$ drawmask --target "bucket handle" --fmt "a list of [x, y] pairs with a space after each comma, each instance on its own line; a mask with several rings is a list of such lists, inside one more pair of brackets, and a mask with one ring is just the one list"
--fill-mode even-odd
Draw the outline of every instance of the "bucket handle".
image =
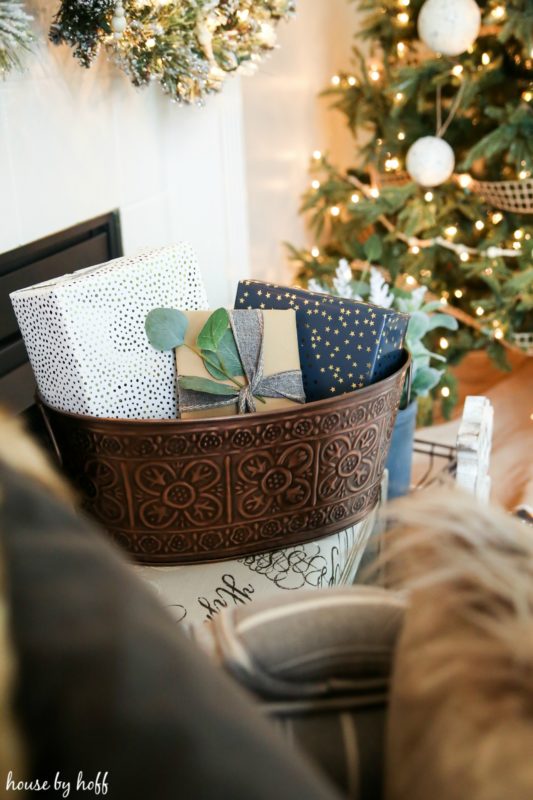
[[407, 406], [410, 404], [411, 400], [412, 380], [413, 368], [413, 362], [410, 358], [408, 369], [406, 375], [405, 381], [406, 399], [407, 400], [406, 405]]
[[35, 400], [38, 408], [42, 416], [47, 432], [49, 436], [58, 462], [60, 467], [64, 466], [62, 456], [45, 407], [38, 393], [36, 393]]

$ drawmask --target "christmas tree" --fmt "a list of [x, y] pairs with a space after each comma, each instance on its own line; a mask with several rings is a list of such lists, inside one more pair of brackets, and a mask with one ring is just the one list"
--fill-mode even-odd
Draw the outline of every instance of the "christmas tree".
[[454, 364], [470, 350], [484, 348], [502, 368], [506, 367], [505, 349], [526, 350], [532, 346], [533, 312], [533, 4], [531, 0], [493, 1], [478, 4], [471, 0], [357, 0], [361, 18], [355, 40], [353, 72], [334, 75], [326, 93], [343, 114], [354, 137], [354, 165], [347, 169], [336, 168], [333, 158], [316, 150], [311, 161], [311, 184], [301, 203], [316, 240], [311, 249], [290, 248], [292, 260], [297, 264], [301, 281], [331, 282], [342, 258], [351, 265], [355, 288], [364, 293], [370, 264], [380, 266], [396, 284], [409, 289], [423, 284], [462, 323], [457, 331], [435, 336], [434, 348]]

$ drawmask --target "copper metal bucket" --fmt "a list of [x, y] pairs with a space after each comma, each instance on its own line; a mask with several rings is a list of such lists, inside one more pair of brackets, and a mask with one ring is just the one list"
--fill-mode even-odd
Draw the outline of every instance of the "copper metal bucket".
[[347, 394], [280, 411], [200, 420], [129, 420], [97, 418], [61, 412], [39, 400], [64, 470], [82, 494], [83, 507], [107, 529], [114, 539], [138, 561], [149, 564], [180, 564], [233, 558], [304, 542], [344, 529], [366, 516], [376, 503], [409, 360], [406, 353], [404, 365], [390, 377], [371, 386]]

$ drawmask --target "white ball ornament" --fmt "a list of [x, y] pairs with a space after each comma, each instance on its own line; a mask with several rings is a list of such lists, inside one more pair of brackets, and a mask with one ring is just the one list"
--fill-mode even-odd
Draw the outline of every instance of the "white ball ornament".
[[408, 150], [406, 158], [406, 169], [412, 179], [423, 187], [433, 187], [442, 184], [452, 175], [455, 164], [454, 152], [449, 144], [440, 137], [432, 136], [426, 136], [415, 141]]
[[114, 39], [121, 39], [127, 26], [127, 22], [124, 9], [121, 0], [118, 1], [111, 21], [111, 27], [113, 31]]
[[418, 32], [421, 40], [433, 51], [448, 56], [456, 56], [468, 50], [476, 39], [479, 33], [481, 22], [481, 12], [475, 0], [426, 0], [420, 11], [418, 19]]

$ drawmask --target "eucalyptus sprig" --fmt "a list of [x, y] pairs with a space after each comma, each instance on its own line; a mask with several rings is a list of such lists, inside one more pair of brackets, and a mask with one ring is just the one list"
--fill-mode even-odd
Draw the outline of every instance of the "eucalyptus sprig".
[[[179, 376], [179, 383], [185, 389], [219, 395], [223, 394], [236, 395], [245, 385], [236, 379], [245, 375], [232, 330], [229, 323], [229, 316], [226, 309], [219, 308], [210, 315], [197, 337], [196, 346], [188, 344], [185, 339], [189, 321], [184, 313], [176, 309], [156, 308], [149, 312], [145, 321], [145, 329], [150, 344], [156, 349], [163, 351], [173, 350], [179, 347], [186, 347], [201, 359], [206, 369], [215, 380], [196, 376]], [[228, 379], [238, 390], [220, 382]], [[264, 398], [258, 397], [259, 401], [265, 403]]]

